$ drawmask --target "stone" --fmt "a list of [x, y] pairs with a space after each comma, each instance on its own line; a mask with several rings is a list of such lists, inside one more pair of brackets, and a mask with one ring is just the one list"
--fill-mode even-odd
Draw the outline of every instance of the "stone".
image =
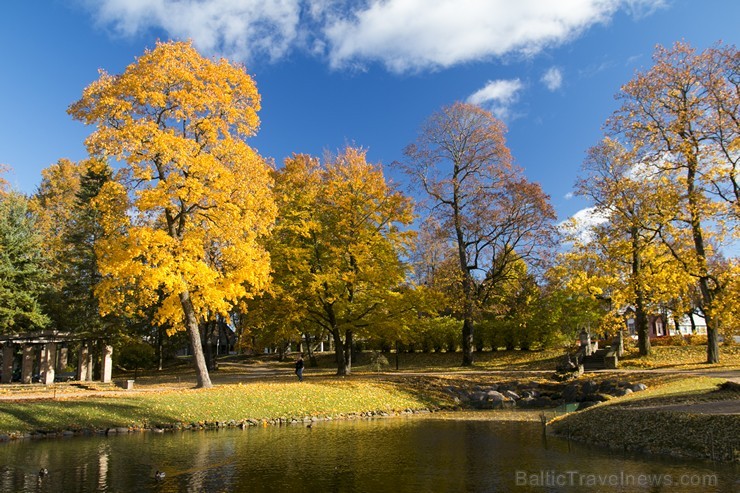
[[634, 392], [630, 389], [632, 388], [622, 388], [615, 391], [615, 395], [620, 397], [625, 396], [632, 393]]
[[486, 401], [492, 408], [501, 407], [506, 399], [506, 397], [501, 393], [497, 391], [489, 391], [486, 395]]
[[562, 395], [562, 399], [567, 402], [574, 402], [578, 400], [580, 391], [580, 385], [576, 383], [572, 383], [567, 386], [563, 389]]
[[515, 401], [521, 400], [521, 396], [520, 396], [516, 393], [510, 390], [505, 391], [501, 393], [506, 397]]
[[582, 383], [581, 389], [584, 394], [591, 394], [599, 390], [599, 386], [595, 381], [591, 380], [588, 380]]
[[470, 400], [474, 402], [481, 402], [485, 400], [487, 396], [487, 394], [481, 391], [475, 391], [470, 394]]
[[646, 390], [648, 388], [645, 384], [641, 383], [636, 383], [630, 387], [633, 392], [637, 392]]
[[535, 398], [531, 397], [523, 397], [523, 398], [518, 401], [517, 400], [517, 405], [521, 407], [534, 407], [535, 405]]
[[552, 407], [554, 403], [551, 399], [545, 396], [541, 396], [534, 401], [534, 407], [541, 408], [548, 407]]
[[601, 392], [611, 393], [617, 386], [617, 381], [608, 379], [601, 382], [599, 388]]

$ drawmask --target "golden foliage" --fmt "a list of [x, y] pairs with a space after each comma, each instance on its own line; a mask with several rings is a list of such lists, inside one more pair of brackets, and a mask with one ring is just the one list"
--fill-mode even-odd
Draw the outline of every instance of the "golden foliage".
[[100, 78], [85, 89], [82, 98], [68, 109], [75, 118], [97, 126], [86, 142], [90, 154], [104, 159], [113, 158], [124, 162], [114, 181], [104, 187], [95, 203], [102, 213], [106, 236], [97, 249], [104, 279], [97, 289], [103, 311], [122, 310], [127, 313], [159, 303], [155, 322], [168, 323], [177, 330], [182, 325], [184, 308], [179, 295], [189, 292], [198, 318], [214, 312], [225, 314], [236, 302], [265, 288], [269, 278], [269, 256], [257, 240], [269, 233], [275, 214], [269, 165], [243, 140], [257, 132], [260, 100], [255, 83], [243, 69], [223, 59], [214, 61], [202, 58], [188, 42], [159, 43], [117, 77], [101, 72]]

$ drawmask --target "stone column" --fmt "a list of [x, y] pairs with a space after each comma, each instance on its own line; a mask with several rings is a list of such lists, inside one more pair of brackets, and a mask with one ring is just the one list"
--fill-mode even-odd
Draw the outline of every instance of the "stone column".
[[35, 350], [34, 346], [26, 343], [23, 347], [22, 368], [21, 379], [21, 383], [28, 384], [32, 383], [32, 378], [33, 366], [35, 354]]
[[112, 360], [113, 346], [109, 345], [103, 345], [103, 350], [101, 368], [101, 379], [103, 383], [107, 383], [111, 382], [112, 378]]
[[65, 342], [62, 346], [58, 347], [57, 356], [58, 354], [56, 365], [56, 369], [58, 372], [62, 372], [66, 370], [68, 362], [69, 349]]
[[89, 348], [87, 344], [83, 342], [80, 346], [78, 362], [76, 379], [79, 381], [85, 381], [89, 380], [88, 376], [88, 372]]
[[12, 375], [14, 359], [14, 350], [15, 348], [13, 342], [6, 342], [3, 346], [3, 354], [2, 377], [0, 383], [12, 383]]
[[88, 351], [87, 360], [87, 381], [93, 381], [95, 373], [94, 371], [95, 353], [95, 347], [90, 347]]
[[40, 368], [41, 384], [48, 385], [54, 383], [56, 354], [56, 343], [47, 343], [42, 346]]

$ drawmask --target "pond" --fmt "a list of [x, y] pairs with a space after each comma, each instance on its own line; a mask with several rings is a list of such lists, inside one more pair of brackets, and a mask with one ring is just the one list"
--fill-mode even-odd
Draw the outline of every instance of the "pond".
[[[493, 412], [427, 415], [422, 417], [315, 422], [310, 429], [305, 424], [194, 432], [152, 433], [0, 443], [0, 492], [69, 492], [80, 491], [129, 492], [371, 492], [418, 493], [422, 492], [567, 491], [611, 491], [740, 492], [739, 466], [629, 454], [571, 443], [550, 437], [544, 440], [539, 422], [497, 421]], [[49, 474], [39, 479], [39, 469], [47, 468]], [[163, 480], [154, 478], [157, 470], [165, 472]]]

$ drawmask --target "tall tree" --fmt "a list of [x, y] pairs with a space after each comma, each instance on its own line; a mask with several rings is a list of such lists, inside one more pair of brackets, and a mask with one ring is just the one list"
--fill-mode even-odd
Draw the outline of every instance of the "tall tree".
[[579, 179], [576, 185], [577, 193], [590, 198], [594, 204], [594, 213], [605, 221], [593, 227], [589, 233], [590, 241], [575, 245], [574, 252], [596, 249], [603, 260], [600, 267], [612, 279], [610, 286], [610, 296], [615, 305], [628, 304], [634, 306], [639, 353], [644, 356], [651, 353], [648, 320], [649, 309], [656, 310], [658, 305], [679, 300], [692, 281], [683, 274], [679, 266], [660, 242], [657, 231], [667, 218], [662, 211], [671, 209], [670, 194], [666, 194], [651, 164], [638, 162], [620, 143], [607, 138], [589, 150], [583, 169], [585, 175]]
[[29, 212], [27, 198], [13, 191], [0, 194], [0, 333], [15, 333], [41, 329], [47, 326], [49, 321], [38, 300], [45, 289], [47, 274], [43, 267], [43, 253], [40, 238], [37, 232], [34, 215]]
[[102, 280], [97, 291], [103, 312], [119, 309], [127, 313], [160, 303], [154, 321], [188, 332], [199, 387], [211, 387], [198, 324], [214, 313], [226, 316], [234, 304], [262, 289], [268, 281], [269, 257], [257, 240], [269, 232], [276, 212], [270, 189], [269, 166], [244, 140], [257, 132], [260, 100], [255, 83], [243, 68], [224, 60], [204, 59], [188, 42], [157, 43], [117, 77], [102, 73], [99, 79], [86, 88], [81, 99], [68, 109], [74, 117], [98, 128], [85, 141], [90, 154], [100, 159], [119, 159], [125, 163], [113, 180], [105, 185], [95, 202], [102, 213], [106, 236], [97, 249]]
[[79, 191], [75, 194], [74, 210], [74, 218], [68, 229], [64, 232], [63, 239], [68, 246], [66, 268], [67, 272], [65, 286], [63, 293], [69, 309], [73, 311], [73, 317], [76, 321], [78, 331], [92, 335], [113, 337], [112, 328], [112, 316], [101, 317], [98, 300], [94, 290], [102, 280], [96, 249], [103, 240], [104, 236], [101, 213], [94, 207], [94, 203], [105, 185], [112, 180], [112, 170], [106, 162], [95, 160], [90, 160], [82, 163]]
[[276, 173], [276, 195], [279, 199], [280, 212], [271, 248], [275, 264], [275, 293], [300, 316], [290, 318], [297, 328], [303, 318], [331, 335], [335, 347], [338, 376], [351, 374], [353, 339], [358, 335], [370, 335], [381, 328], [391, 315], [399, 311], [397, 300], [401, 295], [398, 289], [404, 280], [407, 268], [400, 258], [405, 254], [411, 235], [399, 228], [412, 222], [411, 201], [386, 182], [381, 167], [367, 162], [365, 151], [350, 147], [323, 163], [307, 155], [298, 155], [286, 160], [284, 167]]
[[460, 317], [463, 321], [462, 336], [463, 366], [473, 365], [473, 333], [478, 303], [484, 302], [495, 286], [516, 273], [512, 266], [519, 261], [532, 262], [538, 259], [539, 248], [552, 246], [554, 211], [540, 186], [527, 180], [520, 169], [514, 166], [504, 138], [505, 126], [490, 113], [472, 104], [456, 103], [432, 115], [422, 127], [417, 141], [405, 149], [406, 160], [400, 165], [428, 197], [427, 209], [434, 216], [451, 245], [455, 248], [462, 295]]
[[99, 214], [93, 206], [93, 202], [105, 183], [111, 179], [112, 171], [106, 162], [95, 160], [88, 160], [77, 163], [62, 159], [42, 171], [42, 181], [38, 189], [31, 199], [30, 206], [38, 217], [39, 230], [46, 253], [47, 265], [50, 276], [49, 289], [44, 298], [44, 304], [55, 327], [60, 330], [71, 331], [95, 337], [110, 336], [110, 324], [105, 324], [99, 312], [97, 300], [94, 294], [94, 288], [101, 279], [97, 265], [95, 247], [102, 238], [102, 227]]
[[45, 269], [49, 272], [48, 289], [42, 297], [42, 301], [54, 329], [68, 331], [78, 320], [63, 292], [69, 279], [70, 244], [65, 241], [65, 235], [73, 226], [76, 210], [76, 195], [79, 191], [82, 166], [67, 159], [61, 159], [42, 171], [42, 179], [40, 185], [29, 201], [29, 208], [37, 218], [36, 225], [45, 252], [44, 259]]
[[[665, 192], [674, 194], [677, 199], [674, 218], [657, 229], [660, 237], [688, 273], [697, 279], [701, 293], [702, 309], [706, 317], [708, 337], [707, 362], [719, 362], [718, 336], [714, 311], [714, 301], [723, 288], [720, 278], [713, 272], [711, 258], [728, 230], [736, 229], [738, 188], [738, 143], [740, 136], [738, 125], [738, 54], [735, 47], [718, 45], [699, 53], [686, 43], [677, 43], [670, 49], [658, 46], [653, 57], [654, 65], [647, 71], [639, 73], [617, 95], [622, 104], [607, 123], [611, 136], [622, 141], [641, 161], [650, 162], [659, 170]], [[693, 248], [681, 248], [687, 235]]]

